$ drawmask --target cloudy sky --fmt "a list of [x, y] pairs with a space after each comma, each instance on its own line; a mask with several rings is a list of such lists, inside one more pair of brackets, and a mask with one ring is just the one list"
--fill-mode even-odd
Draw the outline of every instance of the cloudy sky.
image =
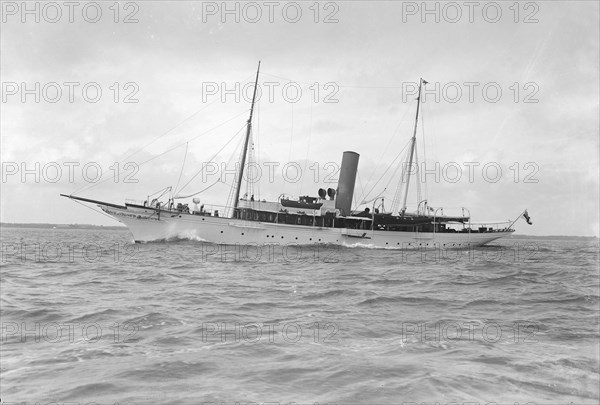
[[[118, 222], [58, 195], [64, 193], [119, 203], [127, 199], [141, 199], [165, 187], [186, 185], [179, 194], [190, 194], [209, 188], [198, 196], [207, 204], [226, 205], [233, 176], [221, 168], [231, 170], [239, 155], [256, 67], [261, 60], [260, 95], [254, 122], [253, 150], [263, 174], [251, 192], [274, 201], [281, 193], [316, 196], [318, 188], [336, 187], [335, 170], [345, 149], [361, 153], [355, 197], [356, 202], [383, 194], [390, 206], [398, 184], [397, 159], [412, 135], [416, 105], [414, 90], [421, 76], [428, 81], [418, 133], [419, 164], [428, 170], [422, 192], [433, 207], [446, 207], [446, 212], [466, 206], [475, 220], [503, 220], [514, 218], [527, 208], [535, 225], [517, 222], [518, 233], [540, 235], [599, 235], [599, 5], [596, 1], [477, 2], [471, 3], [364, 1], [306, 2], [224, 2], [162, 1], [50, 3], [2, 1], [1, 36], [1, 154], [2, 166], [1, 221], [8, 222], [86, 223], [112, 225]], [[410, 188], [409, 209], [417, 203], [416, 188]], [[192, 178], [205, 165], [206, 171]]]

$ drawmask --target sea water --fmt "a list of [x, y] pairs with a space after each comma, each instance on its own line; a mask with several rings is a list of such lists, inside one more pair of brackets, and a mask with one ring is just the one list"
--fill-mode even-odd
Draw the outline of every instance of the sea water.
[[562, 403], [597, 404], [599, 399], [599, 298], [598, 239], [506, 238], [475, 249], [411, 251], [325, 246], [220, 246], [193, 240], [135, 244], [127, 230], [1, 228], [1, 402], [106, 404], [289, 403], [387, 404], [408, 403]]

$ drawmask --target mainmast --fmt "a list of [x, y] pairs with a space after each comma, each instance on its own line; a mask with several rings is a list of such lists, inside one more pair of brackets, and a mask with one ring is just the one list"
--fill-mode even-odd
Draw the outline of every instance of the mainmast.
[[237, 180], [235, 197], [234, 202], [234, 208], [232, 216], [235, 216], [235, 210], [238, 206], [239, 202], [239, 197], [241, 189], [241, 186], [246, 159], [249, 140], [251, 132], [253, 111], [254, 109], [256, 95], [257, 91], [258, 81], [260, 66], [260, 60], [258, 66], [253, 93], [252, 103], [251, 105], [250, 114], [247, 123], [247, 129], [242, 154], [241, 166], [240, 167], [239, 176]]
[[421, 78], [420, 79], [419, 90], [418, 94], [416, 115], [413, 136], [411, 140], [410, 155], [407, 175], [407, 179], [404, 191], [402, 209], [401, 207], [400, 215], [403, 217], [407, 208], [406, 204], [407, 200], [409, 184], [410, 180], [410, 175], [412, 170], [412, 166], [415, 148], [417, 128], [419, 112], [420, 104], [421, 91], [422, 85], [428, 83]]

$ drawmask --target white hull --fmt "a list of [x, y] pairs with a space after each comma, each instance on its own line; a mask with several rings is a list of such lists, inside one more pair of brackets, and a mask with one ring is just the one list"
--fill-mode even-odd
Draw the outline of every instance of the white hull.
[[460, 248], [480, 246], [497, 239], [510, 235], [513, 231], [477, 232], [436, 233], [414, 232], [380, 231], [281, 224], [276, 223], [240, 220], [222, 217], [206, 216], [161, 211], [160, 218], [154, 209], [134, 208], [118, 208], [99, 205], [102, 210], [127, 226], [136, 242], [147, 242], [180, 238], [198, 240], [218, 244], [244, 245], [253, 244], [305, 245], [318, 244], [326, 244], [383, 248]]

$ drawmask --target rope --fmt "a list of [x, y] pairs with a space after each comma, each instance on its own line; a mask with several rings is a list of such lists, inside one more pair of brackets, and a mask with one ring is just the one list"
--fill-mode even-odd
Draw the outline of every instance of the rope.
[[[359, 184], [359, 185], [361, 188], [362, 195], [364, 195], [364, 189], [360, 178], [360, 174], [358, 170], [357, 171], [357, 176]], [[357, 208], [359, 204], [356, 203], [356, 194], [355, 196], [355, 205]], [[362, 199], [360, 199], [360, 201], [365, 201]]]
[[207, 108], [218, 101], [220, 99], [215, 99], [214, 101], [208, 104], [202, 108], [186, 118], [164, 133], [158, 136], [144, 146], [135, 151], [123, 159], [121, 162], [131, 157], [139, 152], [149, 146], [160, 138], [166, 135], [185, 123], [186, 122]]
[[[344, 85], [340, 85], [336, 85], [341, 88], [345, 88], [368, 89], [402, 89], [402, 86], [362, 86]], [[290, 82], [300, 83], [304, 84], [311, 87], [314, 83], [309, 83], [304, 81], [294, 80], [276, 75], [263, 72], [260, 74], [264, 75], [283, 80]]]
[[415, 174], [416, 180], [415, 180], [417, 187], [417, 207], [419, 203], [422, 200], [421, 183], [419, 173], [419, 163], [417, 149], [417, 145], [415, 142], [415, 157], [414, 155], [415, 161], [416, 172]]
[[[403, 122], [408, 112], [408, 109], [405, 109], [400, 121], [390, 137], [386, 146], [383, 150], [377, 161], [377, 164], [371, 173], [367, 182], [368, 185], [370, 183], [380, 164], [385, 161], [383, 157], [386, 151], [388, 150], [391, 143], [397, 133]], [[363, 198], [365, 199], [368, 197], [366, 196]], [[391, 167], [391, 165], [387, 168]], [[381, 178], [377, 181], [381, 180]]]
[[187, 142], [183, 161], [181, 169], [175, 190], [175, 194], [177, 194], [180, 182], [183, 172], [185, 165], [188, 150], [189, 142]]
[[[306, 173], [308, 163], [310, 148], [310, 144], [312, 132], [313, 108], [313, 102], [311, 97], [311, 99], [309, 113], [309, 132], [308, 141], [307, 145], [308, 145], [304, 164], [303, 171], [302, 173]], [[302, 187], [304, 182], [303, 180], [300, 184], [299, 194], [301, 195], [302, 193]]]
[[158, 198], [159, 198], [167, 191], [171, 189], [171, 186], [168, 186], [164, 188], [159, 190], [154, 193], [151, 194], [147, 197], [151, 197], [159, 193], [160, 192], [162, 192]]
[[[410, 167], [408, 167], [409, 158], [411, 151], [407, 149], [404, 161], [399, 163], [402, 168], [402, 173], [397, 186], [394, 198], [392, 202], [392, 212], [398, 210], [403, 191], [403, 187], [402, 186], [408, 179]], [[412, 143], [412, 140], [409, 140], [409, 143], [405, 147]], [[416, 142], [415, 147], [416, 149]]]
[[187, 198], [192, 197], [201, 193], [209, 189], [221, 181], [220, 177], [218, 180], [211, 185], [202, 190], [192, 194], [185, 196], [174, 196], [173, 199], [183, 199]]
[[[427, 163], [426, 152], [425, 135], [424, 114], [424, 104], [421, 104], [421, 114], [422, 134], [423, 156], [423, 162], [425, 166]], [[423, 182], [424, 188], [425, 200], [428, 200], [428, 191], [426, 179], [425, 177]]]
[[[200, 134], [190, 139], [185, 143], [190, 142], [215, 130], [224, 125], [244, 114], [248, 112], [246, 110], [235, 116]], [[92, 184], [88, 184], [84, 186], [72, 193], [72, 195], [83, 192], [84, 190], [88, 190], [101, 184], [107, 181], [112, 179], [112, 177], [109, 177], [105, 179]], [[184, 143], [177, 145], [172, 148], [165, 151], [139, 164], [138, 166], [142, 166], [178, 148]]]
[[[291, 160], [291, 155], [293, 143], [294, 125], [294, 105], [295, 104], [291, 103], [291, 120], [290, 141], [290, 145], [288, 155], [288, 162], [292, 161]], [[284, 181], [283, 184], [282, 191], [285, 192], [286, 190], [287, 181]]]
[[[260, 151], [260, 111], [261, 113], [260, 104], [261, 106], [260, 101], [259, 101], [256, 107], [256, 112], [257, 116], [256, 123], [256, 147], [257, 151], [256, 153], [259, 158], [261, 156]], [[260, 200], [261, 192], [260, 187], [261, 181], [257, 181], [257, 192], [258, 200]], [[258, 163], [258, 158], [254, 160]]]
[[[408, 144], [406, 144], [403, 149], [399, 152], [391, 163], [390, 163], [385, 171], [368, 193], [366, 195], [363, 200], [366, 200], [368, 197], [379, 183], [384, 177], [385, 175], [398, 159], [402, 154], [406, 148], [407, 148]], [[400, 166], [399, 164], [396, 168], [396, 169], [387, 184], [383, 191], [385, 191], [391, 182], [391, 181], [395, 176]]]
[[[235, 139], [238, 135], [245, 127], [245, 125], [240, 128], [235, 134], [235, 135], [226, 142], [221, 149], [214, 154], [209, 161], [213, 161], [219, 153], [225, 149], [233, 139]], [[181, 192], [186, 187], [201, 173], [202, 173], [204, 169], [206, 166], [205, 165], [197, 172], [192, 177], [185, 185], [180, 188], [177, 192]]]
[[[231, 207], [235, 206], [234, 205], [234, 201], [235, 190], [237, 183], [237, 176], [234, 176], [233, 182], [231, 183], [230, 187], [230, 191], [227, 199], [226, 206]], [[243, 137], [241, 137], [238, 143], [236, 146], [235, 150], [239, 150], [243, 149], [239, 146], [243, 143]], [[241, 151], [236, 162], [236, 163], [240, 161], [241, 161], [241, 157], [244, 152], [245, 151]], [[227, 164], [229, 165], [231, 162], [235, 153], [232, 153], [229, 160]], [[227, 216], [231, 216], [229, 212]], [[236, 173], [237, 175], [237, 171], [236, 169]], [[252, 134], [251, 132], [250, 137]], [[245, 124], [244, 127], [245, 129]]]
[[114, 217], [107, 214], [104, 211], [96, 209], [91, 206], [85, 204], [80, 201], [73, 199], [71, 200], [74, 201], [79, 204], [87, 208], [97, 212], [111, 219], [111, 220], [115, 220], [115, 218]]

